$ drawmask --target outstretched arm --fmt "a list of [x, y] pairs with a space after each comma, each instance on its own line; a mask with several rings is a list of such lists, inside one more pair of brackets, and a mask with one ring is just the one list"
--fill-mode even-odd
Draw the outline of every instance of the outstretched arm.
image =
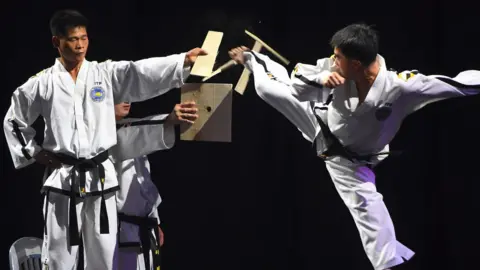
[[195, 62], [199, 55], [205, 55], [208, 53], [200, 48], [195, 48], [186, 53], [176, 54], [164, 57], [157, 57], [145, 59], [137, 61], [117, 61], [119, 62], [108, 61], [104, 64], [112, 79], [112, 85], [115, 102], [136, 102], [146, 100], [162, 94], [172, 89], [181, 87], [190, 73], [190, 68]]
[[109, 150], [115, 163], [117, 162], [150, 154], [156, 151], [169, 149], [174, 146], [175, 138], [175, 133], [174, 126], [182, 123], [191, 124], [198, 118], [196, 104], [193, 102], [187, 102], [176, 105], [170, 114], [156, 115], [140, 119], [135, 119], [129, 118], [121, 120], [117, 122], [117, 144]]
[[474, 70], [469, 70], [460, 73], [455, 77], [453, 78], [441, 75], [432, 75], [428, 76], [414, 72], [406, 71], [399, 74], [399, 78], [403, 80], [400, 84], [405, 95], [408, 99], [410, 109], [409, 113], [413, 112], [421, 108], [430, 103], [450, 98], [480, 94], [480, 71]]

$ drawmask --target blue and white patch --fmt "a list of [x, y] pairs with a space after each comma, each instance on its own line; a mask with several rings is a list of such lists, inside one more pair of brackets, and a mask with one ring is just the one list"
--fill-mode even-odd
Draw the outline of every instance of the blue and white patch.
[[94, 102], [100, 102], [104, 100], [105, 98], [105, 92], [100, 86], [96, 86], [92, 88], [90, 92], [90, 96]]

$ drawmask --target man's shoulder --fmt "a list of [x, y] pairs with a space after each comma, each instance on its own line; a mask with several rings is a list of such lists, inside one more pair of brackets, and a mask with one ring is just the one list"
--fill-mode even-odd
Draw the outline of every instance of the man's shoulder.
[[39, 77], [43, 74], [47, 72], [45, 71], [48, 69], [44, 69], [42, 70], [29, 78], [30, 79], [34, 79]]
[[39, 83], [40, 83], [46, 79], [51, 73], [52, 68], [50, 67], [48, 68], [46, 68], [38, 72], [34, 75], [29, 77], [20, 87], [20, 89], [30, 89]]
[[386, 72], [386, 91], [392, 93], [405, 93], [409, 92], [412, 86], [418, 78], [418, 76], [421, 76], [417, 70], [405, 70], [399, 71], [391, 69]]
[[90, 64], [90, 69], [92, 69], [96, 70], [100, 72], [107, 72], [107, 73], [111, 71], [115, 62], [111, 59], [104, 59], [106, 60], [94, 61], [89, 62]]
[[44, 76], [48, 75], [52, 73], [53, 66], [46, 68], [38, 72], [34, 75], [29, 78], [30, 79], [39, 79]]
[[386, 76], [388, 80], [395, 81], [406, 82], [413, 78], [418, 74], [419, 74], [418, 70], [406, 70], [398, 71], [394, 69], [391, 68], [386, 71]]
[[98, 61], [89, 61], [90, 65], [95, 66], [105, 66], [110, 64], [114, 62], [112, 59], [104, 59], [106, 60]]

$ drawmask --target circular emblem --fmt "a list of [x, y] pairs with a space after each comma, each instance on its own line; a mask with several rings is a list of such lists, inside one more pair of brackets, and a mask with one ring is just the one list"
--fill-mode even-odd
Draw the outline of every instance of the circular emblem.
[[90, 96], [94, 102], [100, 102], [104, 100], [105, 96], [105, 92], [101, 87], [97, 86], [93, 88], [92, 88], [90, 92]]
[[391, 114], [392, 113], [392, 109], [391, 106], [383, 106], [379, 108], [378, 108], [375, 113], [376, 119], [379, 121], [383, 121], [387, 119]]

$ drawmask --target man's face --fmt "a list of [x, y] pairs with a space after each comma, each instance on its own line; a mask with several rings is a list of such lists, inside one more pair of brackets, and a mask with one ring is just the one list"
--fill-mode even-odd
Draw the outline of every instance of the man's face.
[[57, 47], [61, 56], [69, 62], [76, 63], [80, 62], [84, 60], [86, 55], [89, 43], [86, 27], [73, 27], [68, 29], [66, 36], [54, 36], [52, 40], [55, 47]]
[[123, 103], [117, 104], [113, 107], [115, 107], [115, 114], [116, 120], [120, 120], [122, 119], [128, 115], [131, 107], [130, 103], [124, 102]]
[[346, 58], [341, 51], [341, 50], [335, 47], [334, 49], [335, 65], [336, 71], [343, 77], [347, 79], [349, 75], [351, 70], [350, 63], [349, 59]]
[[350, 59], [345, 56], [339, 48], [334, 48], [335, 62], [335, 66], [336, 70], [340, 75], [346, 79], [355, 80], [357, 77], [362, 75], [364, 71], [364, 67], [362, 65], [360, 61], [354, 59]]

